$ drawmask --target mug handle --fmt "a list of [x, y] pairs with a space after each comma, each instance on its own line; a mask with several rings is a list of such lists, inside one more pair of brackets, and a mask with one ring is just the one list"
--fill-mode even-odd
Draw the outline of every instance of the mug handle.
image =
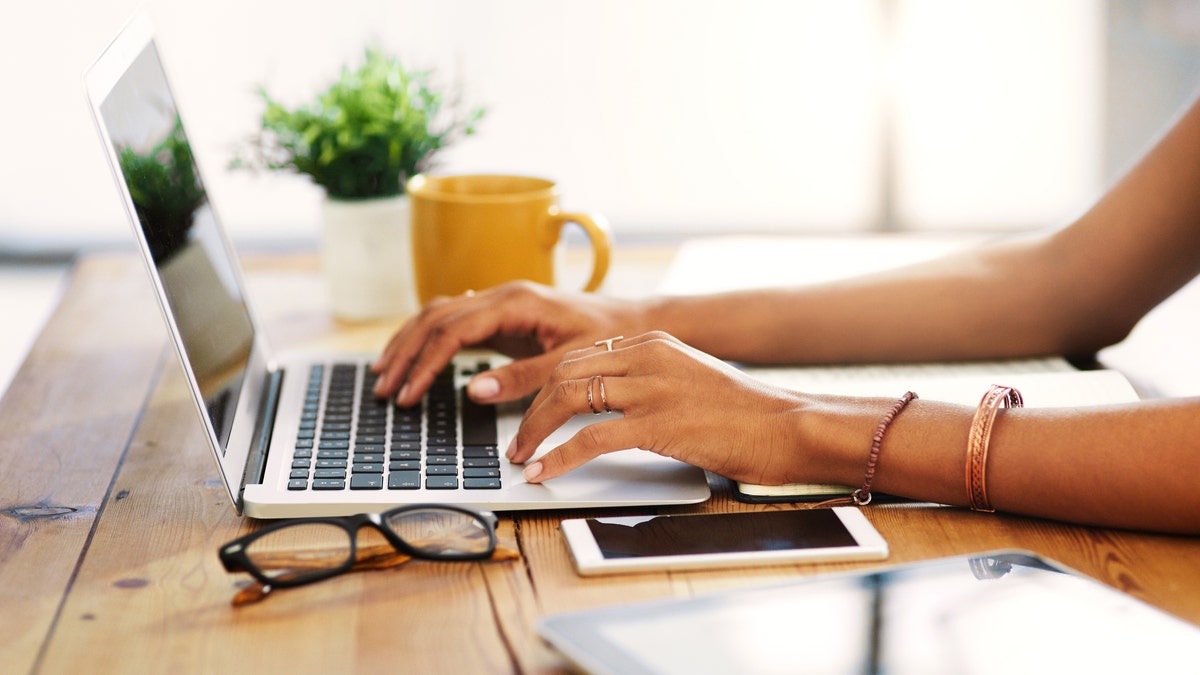
[[550, 214], [556, 232], [561, 233], [563, 227], [569, 223], [574, 223], [583, 228], [590, 242], [594, 254], [592, 273], [590, 278], [583, 288], [584, 292], [592, 292], [597, 290], [605, 279], [609, 267], [611, 254], [611, 232], [606, 219], [598, 214], [562, 212], [553, 208]]

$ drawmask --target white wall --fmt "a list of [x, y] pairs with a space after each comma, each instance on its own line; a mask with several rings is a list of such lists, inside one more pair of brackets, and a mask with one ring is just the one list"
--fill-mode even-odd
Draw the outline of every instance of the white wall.
[[[837, 0], [646, 0], [638, 2], [567, 0], [345, 0], [149, 1], [146, 6], [158, 26], [162, 51], [215, 203], [236, 239], [275, 237], [304, 241], [316, 237], [318, 191], [300, 178], [250, 175], [225, 169], [235, 144], [254, 130], [261, 109], [253, 91], [258, 84], [293, 102], [313, 94], [373, 38], [415, 66], [434, 67], [444, 78], [460, 82], [467, 100], [490, 108], [479, 134], [445, 155], [442, 171], [524, 171], [556, 178], [564, 185], [565, 206], [606, 212], [619, 233], [725, 230], [869, 229], [881, 219], [883, 176], [896, 177], [895, 214], [903, 227], [1028, 227], [1066, 219], [1099, 190], [1104, 14], [1101, 0]], [[79, 75], [138, 4], [129, 0], [20, 0], [0, 21], [0, 128], [8, 132], [0, 170], [0, 245], [21, 247], [126, 240], [127, 234], [83, 101]], [[900, 135], [889, 156], [880, 138], [886, 122]]]

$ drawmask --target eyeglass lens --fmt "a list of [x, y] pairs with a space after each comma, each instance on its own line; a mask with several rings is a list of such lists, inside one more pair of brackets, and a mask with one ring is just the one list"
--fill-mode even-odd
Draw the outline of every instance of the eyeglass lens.
[[425, 555], [434, 558], [451, 555], [485, 555], [489, 550], [491, 539], [487, 525], [476, 516], [447, 509], [409, 509], [386, 515], [382, 523], [408, 544]]
[[351, 554], [349, 532], [334, 524], [298, 522], [292, 525], [268, 533], [256, 539], [245, 548], [245, 554], [264, 575], [272, 579], [289, 580], [298, 580], [318, 575], [347, 564]]

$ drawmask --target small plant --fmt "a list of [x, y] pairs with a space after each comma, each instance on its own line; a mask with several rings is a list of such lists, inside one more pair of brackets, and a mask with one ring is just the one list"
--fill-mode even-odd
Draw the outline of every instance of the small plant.
[[338, 80], [309, 104], [291, 110], [274, 99], [261, 87], [259, 93], [266, 105], [262, 118], [262, 130], [250, 142], [251, 155], [234, 160], [234, 165], [291, 171], [310, 176], [331, 198], [350, 200], [401, 195], [408, 177], [430, 169], [435, 154], [461, 136], [471, 135], [485, 112], [480, 107], [460, 116], [455, 110], [442, 110], [447, 103], [442, 94], [431, 89], [429, 72], [409, 72], [398, 59], [385, 55], [378, 47], [368, 47], [364, 62], [355, 70], [344, 66]]

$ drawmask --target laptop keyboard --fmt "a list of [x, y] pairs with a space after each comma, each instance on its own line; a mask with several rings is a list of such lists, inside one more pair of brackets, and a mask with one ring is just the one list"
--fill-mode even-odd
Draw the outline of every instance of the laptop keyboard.
[[501, 485], [494, 406], [476, 404], [454, 386], [454, 372], [449, 368], [440, 374], [420, 405], [403, 409], [390, 400], [377, 399], [372, 392], [375, 378], [367, 365], [337, 363], [312, 366], [288, 484], [288, 490], [414, 490], [500, 489]]

